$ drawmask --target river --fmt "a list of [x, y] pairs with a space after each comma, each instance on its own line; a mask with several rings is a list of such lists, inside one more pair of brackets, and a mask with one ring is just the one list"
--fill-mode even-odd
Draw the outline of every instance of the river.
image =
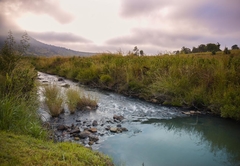
[[[232, 120], [224, 119], [208, 115], [203, 115], [187, 116], [182, 114], [181, 108], [165, 107], [158, 105], [149, 103], [136, 99], [109, 92], [92, 89], [82, 86], [77, 83], [67, 80], [63, 82], [59, 82], [57, 76], [39, 73], [40, 80], [45, 84], [54, 83], [59, 85], [68, 84], [72, 87], [79, 87], [81, 91], [98, 99], [98, 110], [87, 113], [76, 113], [76, 115], [71, 115], [66, 111], [62, 117], [61, 123], [68, 124], [72, 124], [74, 120], [87, 121], [91, 121], [95, 120], [103, 124], [98, 127], [99, 139], [98, 143], [91, 146], [93, 150], [99, 151], [112, 157], [115, 165], [138, 166], [193, 166], [200, 166], [204, 165], [215, 166], [240, 166], [240, 149], [238, 144], [240, 139], [240, 124]], [[129, 130], [126, 132], [116, 134], [105, 130], [104, 124], [115, 115], [119, 115], [124, 116], [124, 120], [120, 124]], [[41, 107], [38, 112], [42, 115], [44, 121], [50, 121], [51, 119], [47, 112]], [[44, 100], [41, 96], [40, 100]], [[113, 126], [118, 124], [110, 124]], [[66, 140], [71, 138], [67, 137]]]

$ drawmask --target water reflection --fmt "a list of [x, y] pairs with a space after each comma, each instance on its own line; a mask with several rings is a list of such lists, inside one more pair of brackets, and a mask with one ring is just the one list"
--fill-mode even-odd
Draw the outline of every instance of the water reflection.
[[143, 122], [143, 124], [153, 124], [156, 126], [160, 126], [169, 131], [173, 131], [180, 136], [185, 133], [191, 136], [195, 136], [197, 135], [200, 141], [196, 142], [196, 146], [205, 146], [214, 156], [223, 155], [220, 152], [224, 153], [227, 157], [227, 163], [225, 160], [224, 165], [240, 165], [240, 150], [238, 146], [238, 143], [240, 139], [240, 134], [239, 130], [240, 124], [236, 122], [231, 120], [227, 120], [216, 117], [204, 116], [194, 116], [196, 117], [182, 118], [178, 118], [170, 120], [160, 120], [162, 121], [152, 119], [147, 121]]

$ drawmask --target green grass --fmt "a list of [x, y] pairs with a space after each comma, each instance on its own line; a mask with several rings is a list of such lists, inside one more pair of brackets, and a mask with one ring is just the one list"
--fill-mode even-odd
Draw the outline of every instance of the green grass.
[[240, 50], [232, 50], [230, 55], [226, 55], [221, 52], [217, 52], [215, 56], [210, 53], [187, 54], [175, 55], [151, 56], [122, 56], [118, 54], [105, 54], [89, 57], [55, 57], [47, 58], [43, 57], [31, 58], [32, 62], [38, 70], [45, 72], [62, 76], [71, 79], [76, 80], [83, 84], [103, 89], [111, 90], [123, 94], [140, 98], [149, 101], [153, 101], [165, 105], [182, 106], [206, 111], [207, 110], [226, 118], [232, 118], [240, 121], [240, 107], [239, 103], [240, 89]]
[[5, 97], [0, 100], [0, 130], [10, 131], [12, 132], [19, 133], [32, 136], [33, 137], [37, 138], [46, 139], [47, 137], [47, 131], [41, 126], [41, 122], [38, 115], [36, 111], [37, 107], [37, 103], [33, 102], [33, 98], [28, 100], [29, 101], [25, 101], [19, 98], [13, 98]]
[[51, 166], [53, 165], [66, 166], [70, 165], [93, 166], [113, 166], [112, 161], [108, 157], [84, 147], [79, 144], [73, 143], [54, 143], [47, 141], [45, 141], [22, 135], [18, 135], [4, 131], [0, 131], [0, 145], [1, 149], [0, 154], [0, 165], [10, 166], [11, 165], [21, 166], [29, 165], [27, 166], [34, 165], [47, 165]]

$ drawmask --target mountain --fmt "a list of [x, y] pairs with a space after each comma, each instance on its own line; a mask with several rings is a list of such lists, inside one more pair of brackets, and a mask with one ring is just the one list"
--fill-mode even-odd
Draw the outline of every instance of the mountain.
[[[57, 56], [55, 55], [62, 56], [89, 56], [97, 54], [97, 53], [84, 52], [76, 51], [62, 47], [60, 47], [43, 43], [35, 39], [28, 35], [29, 39], [30, 39], [29, 42], [30, 46], [27, 52], [28, 55], [41, 56]], [[0, 36], [0, 47], [1, 49], [3, 45], [5, 40], [7, 39], [7, 36]], [[14, 38], [16, 42], [20, 41], [21, 38], [20, 35], [15, 35], [14, 33]]]

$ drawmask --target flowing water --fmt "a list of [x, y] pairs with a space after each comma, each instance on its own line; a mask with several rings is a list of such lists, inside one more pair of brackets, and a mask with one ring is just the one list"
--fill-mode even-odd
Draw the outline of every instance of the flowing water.
[[[240, 148], [239, 144], [240, 138], [240, 124], [234, 121], [224, 119], [210, 116], [186, 116], [181, 113], [181, 109], [164, 107], [135, 99], [108, 92], [91, 89], [85, 87], [81, 87], [76, 83], [66, 80], [59, 82], [57, 76], [48, 75], [43, 73], [39, 73], [41, 81], [47, 84], [55, 82], [57, 85], [68, 84], [73, 87], [78, 87], [85, 93], [98, 98], [98, 109], [92, 112], [81, 114], [77, 113], [76, 116], [65, 113], [63, 119], [63, 124], [71, 124], [75, 119], [86, 120], [96, 120], [104, 124], [115, 115], [121, 115], [125, 118], [121, 125], [127, 128], [127, 132], [115, 134], [105, 131], [104, 127], [97, 129], [102, 134], [98, 144], [93, 144], [92, 148], [108, 155], [113, 158], [115, 165], [138, 166], [194, 166], [200, 166], [204, 165], [215, 166], [240, 166]], [[39, 111], [44, 120], [48, 121], [50, 117], [46, 112], [42, 106]]]

